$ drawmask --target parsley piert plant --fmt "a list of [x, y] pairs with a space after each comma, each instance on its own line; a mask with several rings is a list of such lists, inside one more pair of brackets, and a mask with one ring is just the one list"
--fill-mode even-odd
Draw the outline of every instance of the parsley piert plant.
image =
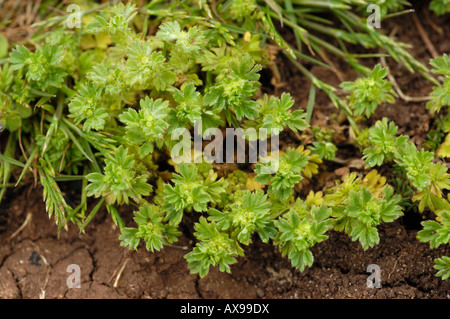
[[[103, 205], [121, 230], [121, 245], [137, 250], [141, 243], [152, 252], [177, 241], [180, 235], [179, 227], [186, 213], [194, 217], [197, 242], [192, 252], [185, 255], [192, 272], [205, 276], [211, 266], [218, 266], [223, 271], [230, 271], [230, 267], [243, 252], [242, 245], [249, 245], [257, 234], [265, 244], [277, 236], [271, 201], [263, 190], [249, 191], [246, 185], [246, 173], [219, 177], [210, 163], [172, 163], [169, 156], [177, 141], [171, 136], [178, 129], [195, 131], [197, 122], [202, 123], [200, 135], [208, 136], [210, 130], [229, 126], [270, 130], [270, 134], [279, 134], [286, 129], [301, 132], [309, 126], [302, 109], [292, 110], [295, 102], [288, 93], [279, 97], [259, 94], [261, 69], [268, 62], [258, 36], [240, 37], [212, 24], [193, 24], [181, 19], [162, 22], [153, 34], [138, 33], [136, 21], [143, 17], [134, 5], [120, 3], [82, 21], [81, 28], [67, 29], [64, 25], [33, 41], [35, 47], [19, 45], [13, 48], [0, 74], [2, 107], [1, 113], [8, 135], [6, 148], [1, 157], [2, 197], [10, 180], [18, 183], [31, 177], [27, 172], [32, 170], [43, 186], [43, 196], [49, 216], [54, 216], [60, 230], [73, 222], [83, 231]], [[285, 199], [292, 196], [292, 187], [299, 182], [310, 157], [295, 150], [284, 158], [280, 174], [280, 185], [274, 190]], [[66, 201], [64, 181], [78, 181], [81, 188], [79, 203], [73, 208]], [[122, 205], [128, 205], [134, 209], [134, 221], [123, 221], [118, 208]], [[162, 158], [173, 164], [173, 169], [168, 174], [159, 169]], [[297, 167], [295, 176], [287, 177], [285, 165]], [[21, 155], [16, 159], [16, 143], [20, 143]], [[23, 169], [16, 180], [15, 168]], [[289, 180], [289, 184], [281, 185], [283, 179]], [[94, 207], [87, 205], [97, 198]], [[94, 44], [85, 44], [94, 38]], [[231, 193], [226, 191], [233, 185]]]
[[[393, 122], [388, 123], [388, 119], [384, 118], [368, 130], [370, 143], [364, 150], [364, 157], [366, 161], [366, 166], [371, 167], [393, 162], [396, 167], [396, 171], [403, 183], [409, 184], [412, 191], [412, 202], [418, 202], [418, 210], [422, 212], [427, 208], [436, 214], [436, 221], [426, 221], [422, 222], [424, 229], [420, 231], [417, 236], [419, 240], [430, 243], [431, 249], [449, 243], [448, 219], [450, 206], [448, 199], [444, 196], [444, 192], [450, 189], [450, 175], [447, 167], [443, 163], [434, 161], [435, 157], [433, 153], [422, 148], [418, 150], [414, 143], [409, 141], [407, 136], [396, 136], [398, 128]], [[448, 257], [444, 257], [436, 260], [435, 268], [440, 271], [436, 274], [446, 280], [450, 275]], [[391, 208], [390, 216], [394, 216], [394, 212]]]
[[[421, 242], [429, 242], [432, 249], [436, 248], [442, 245], [450, 245], [450, 206], [448, 193], [446, 198], [444, 192], [450, 189], [450, 176], [446, 164], [440, 162], [434, 163], [430, 161], [435, 158], [433, 153], [424, 151], [417, 158], [424, 161], [415, 175], [416, 184], [421, 187], [420, 192], [412, 198], [420, 201], [419, 210], [423, 211], [425, 207], [434, 212], [436, 216], [435, 220], [422, 221], [423, 230], [418, 232], [417, 237]], [[438, 85], [434, 87], [430, 95], [431, 99], [426, 105], [432, 114], [440, 112], [442, 108], [450, 106], [450, 58], [447, 53], [439, 57], [431, 59], [430, 63], [433, 67], [432, 72], [440, 76], [442, 81]], [[450, 278], [450, 257], [445, 256], [436, 259], [434, 268], [439, 271], [436, 274], [444, 280]], [[430, 5], [437, 14], [443, 14], [450, 11], [450, 2], [446, 1], [433, 1]], [[450, 134], [448, 134], [444, 141], [435, 152], [437, 156], [445, 158], [449, 157]], [[445, 115], [438, 119], [437, 123], [444, 132], [449, 133], [448, 121], [449, 116]], [[408, 167], [404, 161], [402, 167]], [[413, 146], [409, 144], [410, 149], [413, 150]], [[425, 163], [428, 159], [429, 163]], [[413, 171], [410, 167], [410, 172]]]
[[375, 111], [378, 105], [384, 102], [393, 103], [395, 100], [393, 96], [392, 83], [384, 79], [388, 73], [387, 69], [383, 68], [378, 63], [368, 77], [359, 77], [355, 82], [344, 82], [340, 85], [344, 90], [350, 92], [349, 98], [349, 103], [354, 115], [363, 115], [370, 117]]
[[[358, 44], [368, 48], [381, 47], [412, 71], [417, 70], [426, 76], [427, 70], [396, 41], [370, 28], [351, 12], [352, 6], [366, 5], [367, 1], [332, 1], [308, 1], [286, 2], [226, 0], [217, 2], [213, 10], [206, 1], [181, 3], [143, 2], [140, 8], [122, 3], [99, 10], [92, 8], [83, 12], [80, 28], [67, 28], [66, 17], [56, 16], [39, 24], [40, 28], [30, 41], [10, 46], [11, 50], [0, 62], [0, 125], [5, 128], [0, 157], [1, 201], [8, 187], [40, 182], [46, 209], [61, 230], [74, 223], [82, 232], [103, 207], [120, 230], [120, 245], [133, 249], [159, 250], [178, 241], [184, 223], [193, 222], [194, 236], [193, 249], [184, 256], [190, 271], [204, 278], [213, 266], [227, 273], [244, 253], [244, 249], [256, 240], [273, 245], [301, 272], [314, 263], [313, 247], [328, 239], [330, 231], [344, 232], [368, 250], [380, 241], [378, 225], [400, 219], [406, 196], [422, 211], [428, 209], [436, 213], [436, 221], [425, 221], [417, 237], [434, 248], [449, 243], [449, 206], [446, 192], [450, 187], [450, 176], [445, 165], [437, 161], [431, 151], [417, 148], [406, 136], [397, 136], [398, 127], [384, 119], [367, 129], [359, 130], [358, 124], [373, 114], [381, 103], [393, 103], [395, 95], [387, 78], [388, 70], [377, 64], [371, 71], [358, 62], [359, 56], [346, 52], [345, 43]], [[313, 126], [311, 139], [307, 134], [314, 104], [315, 87], [322, 89], [345, 114], [361, 149], [367, 168], [393, 164], [397, 184], [404, 182], [408, 192], [395, 189], [376, 171], [346, 174], [332, 187], [301, 198], [299, 190], [312, 183], [323, 162], [337, 160], [337, 146], [333, 144], [333, 131]], [[228, 128], [255, 129], [258, 139], [273, 138], [288, 131], [302, 141], [301, 145], [288, 143], [280, 149], [271, 149], [254, 163], [243, 163], [230, 171], [205, 160], [181, 163], [171, 155], [180, 144], [175, 136], [181, 131], [190, 137], [182, 142], [194, 153], [195, 137], [210, 138], [213, 132]], [[290, 94], [271, 95], [261, 89], [261, 69], [270, 68], [275, 78], [279, 75], [273, 56], [265, 44], [270, 38], [278, 44], [285, 55], [312, 83], [307, 111], [303, 111]], [[363, 74], [353, 82], [345, 82], [340, 86], [348, 93], [347, 102], [336, 95], [336, 89], [316, 78], [296, 58], [326, 67], [330, 66], [305, 53], [303, 47], [324, 57], [324, 50], [334, 53]], [[433, 73], [443, 77], [435, 85], [428, 108], [436, 113], [448, 104], [449, 57], [445, 55], [432, 60]], [[294, 33], [296, 46], [289, 45], [275, 28], [273, 20], [283, 21]], [[450, 275], [448, 256], [436, 260], [438, 275], [445, 279]], [[331, 22], [316, 15], [322, 12], [331, 12], [345, 28], [331, 28]], [[408, 4], [404, 1], [389, 2], [383, 8], [383, 17]], [[119, 208], [124, 205], [133, 210], [133, 220], [123, 220]], [[66, 195], [68, 181], [80, 191], [74, 199]], [[323, 34], [339, 40], [339, 48], [313, 34]], [[434, 2], [433, 7], [440, 11], [446, 9]], [[265, 137], [259, 134], [260, 129], [269, 130]]]

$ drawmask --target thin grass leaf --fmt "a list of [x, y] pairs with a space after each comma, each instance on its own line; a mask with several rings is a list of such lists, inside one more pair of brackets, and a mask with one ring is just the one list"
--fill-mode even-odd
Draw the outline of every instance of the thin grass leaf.
[[89, 156], [87, 150], [84, 149], [78, 140], [72, 133], [64, 124], [65, 123], [61, 123], [61, 128], [69, 137], [75, 145], [90, 162], [94, 162], [95, 161], [95, 157], [93, 157]]
[[315, 98], [316, 92], [315, 87], [312, 83], [311, 85], [308, 101], [306, 115], [306, 119], [305, 119], [309, 124], [311, 119], [315, 104]]
[[95, 216], [104, 202], [105, 202], [106, 198], [102, 197], [90, 213], [86, 219], [83, 224], [80, 228], [80, 232], [83, 233], [86, 227], [89, 223]]
[[39, 148], [37, 145], [32, 151], [17, 181], [15, 185], [16, 186], [19, 184], [25, 174], [31, 166], [31, 165], [35, 159], [35, 157], [39, 150]]
[[22, 169], [26, 165], [8, 156], [1, 154], [0, 155], [0, 160], [1, 160], [7, 163], [17, 166], [22, 167]]
[[125, 226], [125, 224], [118, 211], [116, 207], [112, 205], [106, 204], [107, 211], [109, 212], [111, 216], [114, 223], [120, 228], [126, 227]]

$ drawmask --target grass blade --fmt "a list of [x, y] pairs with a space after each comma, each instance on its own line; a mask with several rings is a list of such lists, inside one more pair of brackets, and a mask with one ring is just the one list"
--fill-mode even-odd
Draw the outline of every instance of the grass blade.
[[105, 202], [105, 198], [103, 197], [102, 197], [93, 209], [84, 222], [80, 229], [80, 232], [84, 232], [84, 230], [89, 223], [95, 216], [104, 202]]
[[310, 89], [308, 102], [307, 107], [306, 116], [306, 120], [309, 124], [310, 123], [315, 104], [315, 98], [316, 92], [315, 85], [313, 84], [311, 84], [311, 88]]
[[30, 167], [34, 160], [37, 153], [38, 153], [39, 148], [40, 147], [36, 146], [31, 153], [17, 181], [15, 185], [16, 186], [19, 184], [23, 177]]

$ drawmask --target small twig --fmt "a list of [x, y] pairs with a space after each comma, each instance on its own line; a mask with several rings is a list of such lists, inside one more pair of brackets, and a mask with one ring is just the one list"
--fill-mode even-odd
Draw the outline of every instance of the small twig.
[[129, 260], [130, 259], [126, 259], [124, 263], [118, 273], [114, 283], [113, 286], [115, 288], [117, 288], [118, 284], [118, 283], [123, 272]]
[[29, 223], [32, 217], [32, 213], [28, 213], [24, 222], [9, 238], [9, 240], [11, 240], [19, 234]]
[[45, 281], [43, 286], [41, 289], [40, 287], [41, 291], [39, 294], [39, 299], [45, 299], [46, 295], [46, 288], [48, 284], [50, 275], [51, 266], [42, 252], [39, 246], [36, 244], [32, 242], [31, 244], [34, 246], [37, 252], [47, 268], [47, 271]]
[[41, 293], [39, 294], [39, 298], [41, 299], [45, 299], [46, 293], [46, 288], [48, 284], [50, 275], [50, 266], [47, 262], [44, 256], [42, 255], [40, 255], [47, 267], [46, 279], [45, 280], [44, 285], [41, 289]]
[[337, 76], [340, 82], [344, 82], [345, 80], [343, 76], [342, 72], [340, 72], [327, 56], [325, 51], [323, 50], [322, 49], [319, 53], [322, 58], [325, 62], [326, 63], [331, 66], [331, 69], [333, 73]]
[[416, 24], [417, 29], [426, 47], [430, 53], [433, 58], [437, 58], [439, 55], [436, 50], [434, 46], [428, 36], [422, 25], [416, 15], [417, 14], [413, 14], [412, 16], [415, 24]]
[[168, 247], [170, 247], [186, 251], [186, 250], [190, 249], [186, 246], [182, 246], [170, 244], [165, 245]]
[[425, 15], [427, 22], [430, 26], [431, 28], [442, 36], [444, 33], [443, 29], [436, 25], [432, 20], [430, 16], [429, 10], [424, 10]]
[[[108, 281], [109, 284], [114, 278], [118, 272], [119, 270], [119, 268], [116, 268]], [[123, 252], [123, 256], [120, 261], [121, 263], [122, 261], [126, 256], [126, 252], [127, 252], [124, 248]]]
[[402, 252], [395, 262], [392, 270], [388, 275], [388, 279], [389, 281], [390, 277], [394, 272], [396, 268], [396, 266], [400, 258], [402, 257], [403, 253], [404, 252]]
[[[393, 85], [395, 90], [400, 97], [402, 99], [407, 102], [419, 102], [428, 101], [432, 99], [432, 98], [428, 96], [418, 97], [411, 97], [404, 94], [401, 90], [398, 84], [395, 79], [390, 72], [389, 74], [387, 75], [389, 79]], [[384, 57], [380, 57], [380, 59], [381, 63], [384, 68], [388, 68], [386, 61]]]
[[222, 18], [217, 12], [216, 9], [217, 5], [215, 1], [213, 0], [211, 4], [211, 10], [214, 14], [216, 17], [217, 18], [224, 24], [226, 24], [226, 23]]
[[309, 51], [312, 56], [316, 56], [316, 54], [312, 47], [311, 46], [311, 45], [308, 39], [308, 35], [306, 34], [305, 33], [304, 40], [306, 42], [304, 42], [306, 45]]
[[30, 22], [30, 23], [36, 20], [36, 17], [38, 13], [38, 10], [41, 4], [42, 0], [38, 0], [33, 9], [32, 14], [33, 12], [33, 17], [31, 21]]
[[30, 25], [31, 23], [33, 18], [32, 11], [33, 2], [28, 2], [26, 8], [25, 18], [23, 22], [27, 24], [25, 25]]
[[346, 165], [351, 159], [352, 161], [352, 158], [347, 159], [343, 159], [336, 157], [332, 160], [331, 161], [342, 165]]
[[47, 8], [54, 12], [58, 13], [56, 14], [64, 15], [65, 13], [64, 11], [60, 9], [53, 6], [48, 6]]
[[28, 161], [28, 158], [24, 149], [22, 142], [22, 137], [21, 139], [22, 134], [21, 127], [19, 127], [18, 136], [19, 142], [19, 146], [24, 157], [26, 162]]
[[63, 163], [66, 155], [66, 153], [71, 145], [71, 143], [68, 143], [68, 144], [64, 151], [60, 164], [59, 168], [59, 172], [63, 171], [62, 170]]

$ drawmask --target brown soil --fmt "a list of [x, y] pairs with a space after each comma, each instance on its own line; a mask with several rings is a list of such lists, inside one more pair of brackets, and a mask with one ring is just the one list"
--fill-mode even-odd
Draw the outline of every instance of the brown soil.
[[[434, 217], [429, 214], [419, 215], [410, 211], [400, 221], [380, 226], [380, 244], [366, 251], [344, 234], [332, 232], [329, 239], [313, 248], [315, 258], [314, 265], [303, 272], [293, 269], [273, 246], [264, 244], [257, 239], [246, 250], [246, 256], [233, 266], [231, 275], [212, 269], [205, 279], [189, 274], [184, 256], [193, 245], [190, 226], [186, 226], [180, 241], [158, 253], [149, 253], [142, 246], [137, 253], [119, 246], [119, 232], [105, 210], [101, 210], [87, 228], [85, 234], [79, 234], [74, 224], [57, 239], [57, 229], [53, 221], [48, 219], [41, 197], [41, 189], [21, 189], [8, 192], [7, 199], [0, 208], [0, 298], [241, 298], [245, 299], [264, 298], [450, 298], [450, 280], [444, 281], [435, 277], [434, 258], [450, 254], [449, 246], [434, 250], [415, 239], [421, 220]], [[396, 105], [381, 105], [368, 124], [385, 116], [397, 123], [401, 134], [408, 134], [420, 146], [434, 120], [425, 108], [425, 102], [410, 103], [397, 99]], [[359, 150], [349, 144], [348, 131], [345, 125], [338, 125], [338, 113], [325, 94], [318, 91], [312, 125], [327, 126], [336, 130], [335, 141], [342, 150], [337, 155], [343, 159], [360, 158]], [[283, 91], [291, 92], [299, 107], [306, 107], [310, 84], [279, 55], [277, 59], [284, 86], [267, 88], [270, 93], [279, 94]], [[417, 33], [417, 29], [410, 15], [387, 22], [386, 31], [396, 27], [398, 39], [413, 44], [413, 55], [424, 63], [428, 63], [430, 55]], [[418, 75], [412, 75], [388, 60], [392, 72], [405, 94], [413, 96], [427, 96], [433, 86]], [[450, 43], [444, 36], [450, 32], [449, 18], [432, 16], [433, 22], [444, 30], [443, 36], [434, 30], [420, 12], [420, 20], [439, 54], [450, 51]], [[335, 179], [354, 168], [329, 162], [322, 165], [323, 176], [314, 179], [308, 187], [317, 191], [330, 186]], [[68, 289], [66, 282], [68, 275], [67, 266], [71, 264], [79, 264], [81, 271], [81, 289]], [[369, 264], [378, 264], [381, 269], [382, 288], [367, 288], [366, 281], [369, 275], [366, 271]], [[312, 72], [328, 83], [337, 85], [341, 82], [334, 72], [315, 66], [309, 66]], [[352, 80], [356, 75], [350, 68], [329, 57], [337, 65], [345, 80]], [[11, 235], [22, 225], [30, 213], [32, 219], [18, 235], [11, 239]], [[122, 207], [121, 214], [129, 219], [131, 211]], [[368, 66], [378, 62], [373, 60], [367, 60]], [[297, 143], [293, 137], [286, 142]]]
[[[417, 230], [407, 230], [401, 222], [383, 225], [380, 230], [381, 242], [375, 248], [364, 251], [358, 243], [352, 242], [348, 236], [340, 233], [331, 233], [330, 239], [314, 247], [315, 262], [312, 268], [299, 272], [291, 267], [288, 260], [281, 257], [274, 247], [256, 240], [246, 251], [246, 256], [233, 266], [231, 275], [213, 269], [205, 279], [189, 274], [184, 256], [186, 248], [191, 249], [193, 242], [184, 234], [176, 245], [167, 247], [161, 252], [151, 254], [142, 248], [136, 252], [120, 247], [118, 239], [119, 232], [106, 212], [102, 211], [87, 228], [86, 233], [79, 236], [75, 227], [70, 227], [68, 232], [62, 231], [60, 239], [56, 237], [57, 229], [53, 221], [48, 219], [38, 189], [28, 196], [25, 192], [16, 196], [2, 212], [4, 220], [1, 225], [0, 244], [0, 298], [230, 298], [252, 299], [257, 298], [450, 298], [450, 281], [443, 281], [434, 276], [433, 259], [450, 252], [448, 247], [430, 251], [427, 244], [419, 243], [415, 237]], [[378, 264], [381, 269], [382, 289], [367, 288], [366, 281], [370, 274], [365, 272], [369, 264]], [[68, 289], [66, 282], [69, 274], [66, 267], [71, 264], [79, 264], [81, 271], [81, 289]], [[9, 241], [9, 237], [20, 227], [29, 213], [33, 217], [21, 233]]]

